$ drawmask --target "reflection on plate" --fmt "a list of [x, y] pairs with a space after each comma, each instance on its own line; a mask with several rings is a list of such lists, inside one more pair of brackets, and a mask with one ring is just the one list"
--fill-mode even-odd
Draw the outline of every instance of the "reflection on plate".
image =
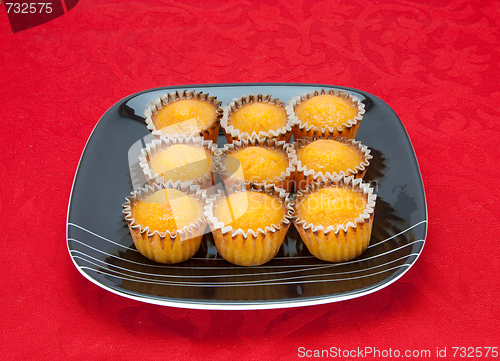
[[[427, 228], [427, 214], [424, 191], [416, 158], [409, 138], [398, 117], [386, 103], [374, 96], [355, 89], [325, 85], [303, 84], [222, 84], [159, 88], [131, 95], [111, 107], [99, 121], [88, 141], [75, 176], [68, 212], [67, 241], [70, 255], [77, 269], [90, 281], [110, 291], [126, 297], [155, 304], [200, 309], [263, 309], [318, 304], [350, 299], [376, 291], [399, 279], [414, 263], [423, 249]], [[366, 106], [366, 112], [356, 138], [369, 147], [373, 158], [364, 180], [372, 184], [378, 197], [370, 246], [362, 256], [352, 261], [334, 264], [318, 260], [310, 254], [292, 225], [286, 240], [275, 258], [264, 265], [256, 267], [237, 267], [218, 257], [210, 232], [205, 235], [200, 250], [192, 259], [177, 265], [162, 265], [149, 261], [136, 250], [121, 211], [124, 199], [140, 182], [129, 160], [130, 152], [142, 148], [149, 133], [144, 123], [142, 114], [148, 104], [159, 95], [177, 90], [192, 89], [215, 95], [224, 104], [243, 95], [262, 93], [272, 95], [286, 101], [301, 93], [323, 88], [341, 89], [352, 93], [362, 99]], [[219, 135], [219, 145], [225, 144], [225, 136]]]

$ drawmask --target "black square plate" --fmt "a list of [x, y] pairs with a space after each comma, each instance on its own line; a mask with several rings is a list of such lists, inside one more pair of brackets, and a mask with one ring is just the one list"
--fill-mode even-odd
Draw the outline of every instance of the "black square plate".
[[[194, 85], [153, 89], [130, 95], [110, 108], [97, 123], [86, 145], [76, 172], [68, 209], [67, 228], [67, 243], [70, 255], [77, 269], [90, 281], [112, 292], [132, 299], [155, 304], [198, 309], [266, 309], [318, 304], [350, 299], [374, 292], [399, 279], [416, 261], [424, 246], [427, 229], [427, 213], [425, 195], [417, 160], [410, 140], [399, 118], [387, 104], [378, 98], [359, 90], [329, 85], [259, 83], [255, 84], [232, 84]], [[285, 102], [301, 93], [323, 88], [344, 90], [357, 96], [365, 103], [366, 111], [356, 138], [369, 147], [374, 157], [365, 176], [365, 181], [371, 183], [378, 197], [370, 246], [362, 256], [352, 261], [335, 264], [321, 261], [311, 256], [292, 225], [278, 255], [271, 261], [259, 267], [237, 267], [218, 257], [210, 232], [205, 235], [200, 250], [192, 259], [177, 265], [163, 265], [150, 262], [136, 250], [123, 217], [121, 205], [140, 180], [139, 173], [134, 168], [135, 154], [147, 141], [149, 133], [144, 122], [143, 113], [149, 103], [161, 94], [185, 89], [201, 91], [215, 96], [225, 104], [240, 96], [259, 93], [272, 95]], [[220, 134], [218, 142], [222, 146], [226, 139]]]

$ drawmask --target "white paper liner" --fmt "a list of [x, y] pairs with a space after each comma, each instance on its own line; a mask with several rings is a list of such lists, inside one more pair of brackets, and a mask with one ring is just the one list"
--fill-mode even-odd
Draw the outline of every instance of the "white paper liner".
[[328, 187], [341, 187], [350, 188], [356, 191], [360, 191], [365, 195], [367, 202], [366, 206], [362, 213], [351, 222], [340, 225], [330, 225], [325, 228], [324, 226], [320, 225], [316, 226], [302, 218], [296, 212], [294, 223], [305, 230], [310, 230], [313, 232], [322, 232], [325, 234], [333, 232], [337, 235], [340, 231], [347, 232], [350, 227], [356, 229], [356, 224], [361, 224], [372, 217], [377, 196], [373, 192], [373, 188], [370, 187], [368, 183], [364, 183], [361, 178], [337, 176], [337, 177], [330, 179], [312, 183], [305, 191], [299, 191], [294, 197], [294, 201], [295, 209], [297, 209], [301, 201], [310, 194], [320, 189]]
[[213, 186], [212, 181], [216, 177], [218, 170], [222, 167], [221, 160], [221, 150], [210, 140], [204, 140], [204, 138], [200, 137], [181, 135], [177, 135], [173, 136], [162, 136], [158, 139], [154, 139], [152, 142], [147, 144], [145, 148], [141, 149], [141, 156], [139, 156], [139, 164], [142, 169], [147, 180], [150, 185], [161, 181], [166, 182], [170, 179], [165, 179], [162, 175], [155, 173], [151, 167], [150, 160], [154, 155], [173, 145], [181, 144], [202, 147], [210, 152], [211, 156], [210, 161], [210, 171], [206, 174], [200, 177], [184, 181], [175, 181], [181, 183], [191, 183], [199, 185], [203, 187]]
[[[327, 138], [302, 138], [290, 144], [288, 155], [290, 160], [290, 164], [295, 167], [295, 178], [296, 183], [299, 174], [309, 185], [312, 181], [317, 181], [323, 179], [330, 180], [339, 176], [344, 177], [353, 175], [356, 178], [362, 178], [370, 164], [370, 160], [374, 158], [370, 153], [370, 149], [359, 141], [352, 139], [326, 137]], [[317, 140], [331, 140], [340, 142], [347, 145], [359, 153], [363, 158], [362, 162], [353, 169], [349, 169], [338, 172], [328, 172], [324, 173], [321, 171], [317, 172], [313, 169], [308, 169], [308, 166], [303, 166], [297, 155], [297, 150], [303, 148]], [[296, 184], [296, 189], [304, 189], [304, 187], [300, 187]]]
[[215, 116], [213, 122], [209, 124], [197, 134], [184, 134], [187, 135], [198, 135], [204, 137], [204, 139], [216, 142], [221, 119], [223, 114], [222, 108], [220, 106], [222, 102], [218, 100], [215, 96], [211, 96], [207, 93], [184, 90], [181, 92], [177, 91], [163, 95], [160, 95], [157, 100], [152, 100], [150, 105], [147, 105], [147, 109], [144, 111], [145, 121], [148, 129], [155, 138], [160, 138], [162, 134], [161, 130], [156, 128], [152, 118], [162, 107], [174, 101], [182, 99], [192, 99], [205, 101], [211, 104], [215, 107]]
[[[299, 96], [294, 96], [287, 104], [286, 109], [289, 119], [291, 125], [294, 129], [294, 137], [297, 138], [299, 134], [296, 133], [304, 134], [313, 131], [315, 136], [340, 134], [338, 135], [346, 137], [344, 130], [351, 128], [355, 128], [354, 132], [349, 132], [350, 134], [349, 138], [354, 138], [356, 134], [359, 124], [363, 118], [365, 111], [365, 105], [359, 98], [341, 90], [330, 89], [328, 90], [322, 89], [300, 94]], [[325, 94], [329, 94], [337, 96], [350, 101], [355, 106], [358, 108], [358, 113], [354, 118], [349, 120], [341, 125], [336, 127], [319, 127], [302, 122], [295, 113], [295, 109], [298, 104], [315, 96]]]
[[146, 185], [133, 192], [132, 191], [130, 196], [126, 197], [126, 201], [122, 205], [122, 211], [126, 221], [130, 228], [136, 230], [140, 230], [141, 235], [145, 233], [149, 236], [156, 234], [163, 238], [169, 238], [173, 240], [178, 236], [183, 240], [190, 234], [203, 232], [207, 222], [204, 214], [189, 225], [177, 230], [173, 232], [168, 231], [164, 232], [160, 232], [156, 230], [151, 231], [148, 226], [143, 228], [136, 221], [132, 214], [132, 207], [139, 202], [158, 191], [164, 189], [175, 189], [180, 191], [189, 196], [193, 196], [205, 210], [208, 198], [205, 190], [203, 190], [197, 185], [178, 182], [174, 183], [170, 181], [167, 182], [161, 182], [150, 185]]
[[[284, 155], [288, 162], [288, 167], [280, 175], [270, 179], [259, 181], [253, 183], [260, 183], [273, 184], [280, 188], [285, 188], [286, 192], [290, 192], [290, 188], [292, 184], [291, 178], [295, 171], [295, 167], [290, 163], [289, 152], [289, 143], [282, 141], [277, 141], [276, 139], [262, 138], [253, 138], [249, 139], [244, 139], [227, 144], [220, 150], [222, 154], [221, 159], [222, 167], [218, 170], [226, 186], [230, 186], [232, 180], [240, 183], [243, 179], [243, 172], [239, 170], [237, 174], [231, 174], [225, 164], [225, 157], [230, 157], [233, 152], [250, 147], [259, 147], [280, 152]], [[245, 180], [250, 182], [252, 180]]]
[[250, 134], [247, 132], [240, 132], [240, 130], [229, 124], [230, 115], [239, 108], [244, 105], [256, 102], [265, 102], [277, 105], [283, 108], [286, 114], [286, 108], [284, 103], [277, 98], [272, 98], [271, 95], [265, 95], [261, 94], [255, 95], [251, 94], [247, 96], [243, 95], [242, 97], [233, 99], [233, 102], [229, 103], [228, 106], [223, 106], [223, 115], [221, 121], [221, 126], [223, 129], [228, 142], [231, 143], [235, 140], [239, 140], [253, 138], [275, 138], [279, 141], [283, 140], [287, 142], [290, 140], [292, 128], [289, 118], [287, 114], [287, 124], [283, 127], [276, 130], [269, 130], [268, 132], [260, 131], [257, 134], [255, 130]]
[[234, 237], [239, 234], [246, 238], [250, 235], [255, 237], [259, 234], [265, 235], [269, 232], [273, 233], [282, 228], [290, 225], [294, 212], [293, 203], [289, 197], [289, 193], [282, 189], [277, 187], [272, 184], [242, 182], [237, 184], [233, 184], [232, 187], [227, 189], [227, 197], [236, 192], [253, 191], [257, 191], [279, 198], [285, 207], [285, 214], [278, 224], [272, 224], [263, 229], [259, 228], [255, 230], [250, 229], [245, 232], [244, 230], [240, 228], [235, 230], [231, 225], [224, 225], [224, 223], [218, 220], [215, 215], [216, 204], [226, 197], [223, 191], [219, 190], [216, 195], [208, 199], [204, 214], [212, 231], [218, 230], [220, 229], [224, 235], [231, 233], [232, 237]]

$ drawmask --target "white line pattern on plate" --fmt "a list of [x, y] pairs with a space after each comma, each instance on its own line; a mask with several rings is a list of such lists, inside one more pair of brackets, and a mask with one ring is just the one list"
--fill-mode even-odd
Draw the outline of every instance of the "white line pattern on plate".
[[[363, 278], [375, 276], [387, 272], [400, 269], [404, 267], [409, 267], [409, 264], [404, 264], [399, 266], [390, 268], [385, 270], [368, 275], [347, 278], [339, 279], [313, 280], [282, 282], [277, 282], [263, 283], [238, 283], [234, 282], [210, 283], [185, 283], [181, 282], [165, 283], [153, 282], [143, 278], [140, 283], [146, 283], [164, 286], [177, 286], [200, 287], [217, 287], [226, 286], [224, 287], [233, 286], [258, 286], [283, 285], [328, 282], [350, 281]], [[80, 268], [92, 271], [105, 275], [129, 281], [138, 282], [138, 279], [117, 277], [118, 276], [106, 272], [93, 269], [89, 267], [84, 266]], [[328, 274], [324, 275], [316, 275], [313, 277], [319, 277], [328, 276]]]
[[[287, 271], [267, 273], [245, 274], [230, 274], [208, 275], [179, 275], [157, 274], [142, 272], [129, 269], [108, 263], [85, 254], [80, 252], [76, 251], [91, 259], [104, 265], [126, 271], [131, 272], [145, 276], [162, 277], [169, 278], [167, 277], [178, 278], [215, 278], [238, 277], [256, 277], [269, 275], [271, 276], [275, 276], [279, 274], [289, 274], [295, 272], [300, 272], [313, 271], [321, 269], [330, 268], [336, 266], [333, 264], [311, 269], [303, 269]], [[336, 275], [360, 272], [364, 272], [368, 270], [382, 267], [387, 265], [413, 256], [419, 255], [415, 253], [411, 253], [409, 254], [394, 260], [392, 260], [382, 264], [357, 270], [332, 273], [328, 275]], [[79, 255], [74, 255], [75, 260], [77, 258], [99, 267], [102, 266], [93, 262]], [[111, 270], [117, 274], [132, 277], [137, 277], [132, 275]], [[306, 276], [297, 277], [310, 277], [323, 276], [323, 274], [316, 274], [318, 275]], [[214, 267], [213, 269], [218, 269], [220, 268]]]
[[118, 243], [99, 235], [85, 228], [73, 223], [69, 222], [68, 225], [71, 225], [89, 233], [97, 237], [123, 248], [129, 249], [135, 252], [139, 253], [139, 251], [135, 249], [129, 247]]
[[399, 233], [388, 238], [384, 240], [368, 246], [367, 249], [375, 247], [385, 242], [397, 237], [418, 226], [424, 223], [427, 223], [426, 219], [404, 230]]
[[[95, 233], [83, 227], [73, 223], [69, 222], [68, 225], [71, 225], [89, 233], [99, 238], [116, 245], [120, 247], [128, 249], [133, 251], [139, 253], [139, 251], [106, 238]], [[401, 232], [386, 239], [378, 242], [374, 244], [368, 246], [367, 249], [374, 247], [392, 239], [399, 236], [416, 227], [427, 222], [425, 219], [412, 226], [402, 231]], [[302, 257], [289, 257], [292, 258], [315, 258], [312, 256], [304, 256]], [[206, 260], [206, 258], [191, 258], [194, 260]], [[275, 259], [286, 259], [286, 257], [275, 257]], [[223, 260], [220, 258], [214, 258], [214, 260]]]
[[[190, 278], [216, 278], [239, 277], [256, 277], [275, 276], [281, 274], [288, 274], [296, 272], [309, 272], [372, 260], [399, 250], [412, 245], [418, 242], [424, 242], [424, 240], [416, 240], [386, 252], [363, 259], [359, 259], [340, 263], [335, 263], [319, 266], [315, 264], [309, 265], [275, 265], [269, 266], [263, 265], [258, 267], [249, 267], [244, 269], [285, 268], [297, 268], [299, 269], [259, 273], [247, 273], [212, 275], [196, 275], [192, 276], [182, 275], [163, 275], [141, 272], [114, 265], [110, 263], [97, 259], [83, 252], [75, 250], [70, 250], [74, 259], [79, 259], [98, 267], [102, 266], [93, 262], [88, 259], [89, 258], [106, 266], [104, 267], [112, 267], [126, 271], [146, 276], [181, 278], [185, 279]], [[337, 275], [342, 275], [376, 269], [384, 266], [412, 256], [418, 256], [418, 254], [411, 253], [397, 259], [372, 267], [351, 271], [323, 274], [315, 274], [302, 276], [273, 279], [271, 283], [266, 283], [265, 279], [252, 281], [236, 282], [220, 282], [213, 284], [202, 283], [170, 282], [152, 280], [123, 273], [109, 270], [115, 274], [85, 266], [80, 266], [81, 270], [87, 270], [122, 279], [136, 282], [149, 283], [160, 285], [176, 285], [208, 287], [225, 286], [272, 285], [284, 284], [283, 282], [276, 282], [277, 279], [281, 281], [317, 277], [327, 277]], [[130, 263], [155, 268], [168, 269], [169, 265], [148, 265], [130, 260], [102, 251], [76, 239], [70, 237], [67, 241], [73, 241], [100, 253], [113, 258]], [[344, 281], [373, 276], [392, 270], [410, 266], [408, 263], [381, 271], [362, 276], [343, 279], [291, 282], [285, 284], [339, 281]], [[94, 236], [120, 247], [137, 252], [136, 250], [113, 241], [73, 223], [68, 223]], [[182, 267], [183, 270], [198, 270], [207, 269], [212, 270], [216, 269], [220, 271], [237, 269], [241, 270], [241, 267]], [[379, 245], [400, 235], [428, 221], [422, 221], [401, 232], [371, 246], [369, 248]], [[210, 261], [217, 261], [223, 259], [217, 258], [199, 258], [199, 260]], [[170, 265], [170, 267], [179, 269], [178, 265]]]
[[[335, 267], [362, 262], [375, 259], [379, 257], [384, 256], [419, 242], [423, 242], [423, 240], [417, 240], [377, 255], [361, 259], [357, 259], [345, 262], [333, 263], [326, 265], [319, 266], [315, 264], [313, 265], [276, 265], [268, 266], [264, 265], [252, 267], [246, 267], [243, 269], [283, 268], [312, 267], [307, 270], [325, 269], [323, 268]], [[193, 267], [181, 267], [173, 265], [147, 265], [116, 256], [99, 250], [73, 238], [67, 240], [70, 240], [76, 242], [92, 249], [98, 252], [123, 261], [141, 265], [162, 268], [164, 269], [169, 268], [179, 269], [180, 268], [188, 270], [191, 269], [195, 270], [200, 269], [215, 269], [219, 270], [234, 269], [242, 270], [242, 267], [218, 267], [220, 266], [208, 267], [197, 266]], [[286, 273], [303, 271], [306, 269], [300, 269], [298, 270], [292, 270], [282, 271], [282, 273]], [[71, 250], [71, 252], [78, 252], [92, 258], [94, 258], [80, 251]], [[208, 261], [219, 259], [206, 259]], [[244, 274], [246, 277], [252, 274]], [[275, 274], [280, 272], [271, 272]], [[265, 273], [257, 273], [261, 275]], [[293, 260], [293, 257], [289, 258]]]

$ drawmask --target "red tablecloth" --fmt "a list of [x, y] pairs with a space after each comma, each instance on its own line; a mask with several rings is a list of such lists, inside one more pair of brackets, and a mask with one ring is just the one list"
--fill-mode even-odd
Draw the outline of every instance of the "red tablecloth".
[[[486, 354], [487, 347], [500, 347], [499, 327], [500, 319], [500, 268], [497, 256], [499, 222], [498, 206], [500, 93], [498, 67], [500, 60], [500, 3], [496, 1], [356, 1], [291, 2], [205, 1], [81, 1], [67, 14], [42, 25], [13, 34], [2, 4], [0, 8], [0, 116], [2, 121], [0, 210], [3, 227], [1, 245], [0, 349], [3, 360], [143, 359], [292, 360], [315, 356], [313, 350], [362, 350], [366, 347], [382, 351], [381, 357], [395, 351], [429, 352], [446, 351], [448, 357], [463, 358], [463, 351], [452, 347], [467, 347], [467, 355]], [[421, 169], [428, 202], [429, 229], [425, 249], [413, 268], [395, 283], [374, 294], [348, 301], [308, 307], [253, 311], [203, 311], [156, 306], [123, 298], [96, 286], [83, 277], [73, 265], [66, 247], [66, 212], [74, 174], [85, 143], [102, 114], [125, 95], [160, 86], [230, 82], [290, 82], [330, 84], [357, 88], [382, 98], [396, 111], [410, 135]], [[373, 358], [371, 354], [351, 354], [343, 359]], [[494, 358], [493, 348], [487, 357]]]

